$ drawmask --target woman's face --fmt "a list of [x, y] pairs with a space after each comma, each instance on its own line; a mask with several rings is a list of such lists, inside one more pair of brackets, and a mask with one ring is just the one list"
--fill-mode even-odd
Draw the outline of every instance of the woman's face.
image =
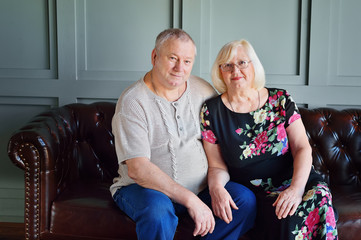
[[[227, 87], [227, 90], [232, 89], [239, 89], [252, 88], [254, 80], [254, 67], [243, 47], [238, 47], [236, 55], [228, 62], [224, 64], [228, 64], [228, 72], [226, 67], [221, 67], [220, 68], [221, 74], [224, 82]], [[222, 66], [227, 66], [223, 64], [222, 64]]]

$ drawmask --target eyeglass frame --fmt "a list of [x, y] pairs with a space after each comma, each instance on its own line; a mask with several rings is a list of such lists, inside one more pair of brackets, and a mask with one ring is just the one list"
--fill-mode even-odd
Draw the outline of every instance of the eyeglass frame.
[[[246, 69], [249, 65], [250, 62], [252, 62], [252, 60], [242, 60], [240, 61], [239, 62], [239, 63], [227, 63], [221, 64], [219, 65], [220, 69], [224, 72], [232, 72], [235, 66], [237, 66], [237, 67], [239, 70], [244, 69]], [[224, 66], [225, 64], [230, 65], [232, 65], [232, 68], [229, 70], [224, 70]], [[242, 66], [239, 64], [241, 62], [245, 62], [246, 64], [246, 66]]]

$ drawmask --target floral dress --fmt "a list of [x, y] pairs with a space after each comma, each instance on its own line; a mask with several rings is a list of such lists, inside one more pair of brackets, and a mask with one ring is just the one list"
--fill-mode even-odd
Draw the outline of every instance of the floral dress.
[[245, 185], [255, 193], [257, 200], [257, 218], [255, 228], [251, 233], [252, 239], [260, 240], [265, 239], [283, 240], [316, 239], [338, 239], [335, 217], [330, 190], [321, 176], [312, 169], [306, 187], [302, 201], [294, 215], [280, 220], [276, 216], [275, 209], [272, 205], [279, 193], [289, 187], [292, 178], [293, 168], [293, 159], [289, 147], [286, 128], [301, 116], [295, 103], [287, 91], [280, 89], [268, 88], [268, 101], [258, 110], [248, 113], [235, 113], [226, 107], [219, 96], [209, 100], [203, 105], [201, 112], [201, 128], [203, 140], [215, 144], [219, 144], [224, 160], [227, 165], [231, 180]]

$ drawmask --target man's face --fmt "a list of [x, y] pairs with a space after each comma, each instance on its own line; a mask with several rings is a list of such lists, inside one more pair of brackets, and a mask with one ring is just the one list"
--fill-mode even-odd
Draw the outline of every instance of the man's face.
[[158, 81], [160, 83], [165, 87], [171, 89], [179, 86], [185, 83], [190, 76], [194, 61], [195, 57], [195, 47], [191, 40], [184, 41], [177, 39], [168, 39], [162, 46], [158, 53], [153, 49], [152, 56], [152, 62], [153, 66], [154, 74]]

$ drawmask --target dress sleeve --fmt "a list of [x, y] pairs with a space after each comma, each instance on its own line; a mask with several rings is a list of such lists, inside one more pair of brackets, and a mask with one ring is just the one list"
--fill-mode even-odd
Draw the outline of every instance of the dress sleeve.
[[285, 93], [285, 105], [286, 117], [285, 128], [286, 128], [296, 120], [301, 118], [301, 116], [299, 112], [299, 110], [295, 102], [291, 96], [286, 90]]
[[214, 134], [211, 128], [211, 120], [209, 111], [207, 106], [206, 103], [202, 106], [200, 116], [200, 124], [202, 139], [206, 141], [211, 143], [216, 144], [218, 143], [217, 139]]

